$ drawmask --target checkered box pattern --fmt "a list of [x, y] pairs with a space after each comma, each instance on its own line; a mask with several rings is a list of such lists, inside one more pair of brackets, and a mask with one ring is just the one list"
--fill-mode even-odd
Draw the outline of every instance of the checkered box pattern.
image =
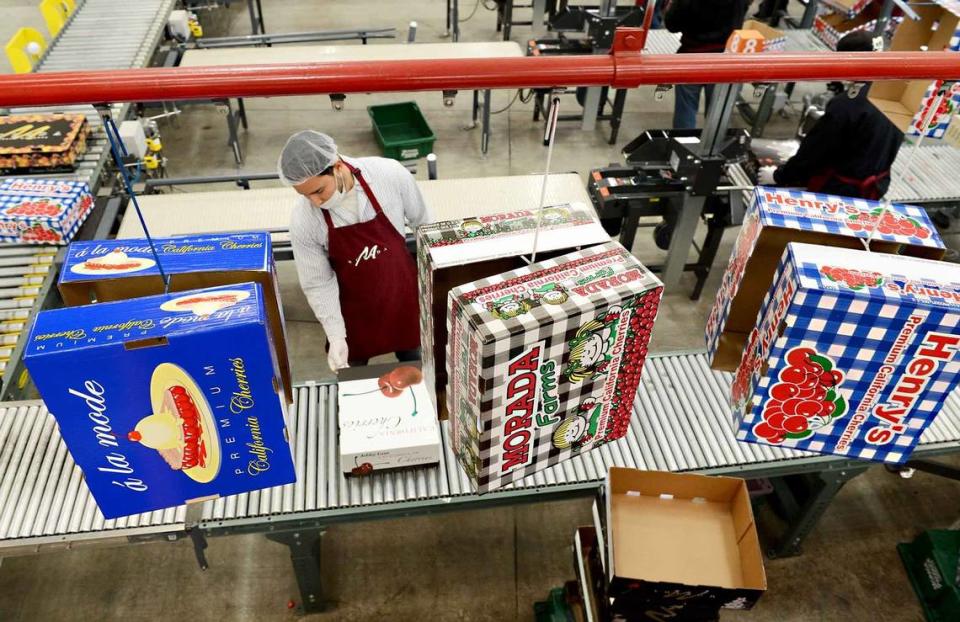
[[52, 180], [21, 178], [8, 178], [0, 182], [0, 241], [19, 243], [54, 244], [67, 244], [76, 233], [92, 209], [93, 199], [88, 186], [85, 182], [66, 180]]
[[[926, 137], [942, 138], [946, 135], [952, 117], [960, 108], [960, 84], [955, 84], [950, 92], [944, 96], [944, 101], [940, 105], [940, 110], [929, 120]], [[928, 86], [922, 99], [920, 109], [914, 116], [911, 122], [911, 129], [910, 134], [915, 136], [919, 135], [927, 118], [930, 114], [930, 109], [936, 101], [937, 92], [942, 85], [942, 81], [935, 81]]]
[[813, 30], [815, 35], [831, 49], [835, 50], [840, 40], [845, 36], [854, 32], [863, 31], [871, 32], [876, 29], [877, 20], [872, 20], [863, 24], [842, 31], [832, 25], [824, 20], [823, 16], [817, 16], [814, 23]]
[[[479, 492], [498, 489], [565, 459], [623, 435], [609, 424], [621, 420], [622, 413], [614, 408], [614, 402], [627, 405], [621, 424], [625, 434], [650, 331], [633, 330], [645, 310], [652, 323], [662, 290], [662, 284], [618, 243], [608, 243], [461, 286], [450, 291], [450, 306], [457, 316], [450, 329], [459, 321], [463, 324], [461, 348], [473, 337], [481, 346], [477, 375], [452, 367], [458, 364], [452, 340], [447, 373], [462, 385], [457, 391], [452, 416], [462, 426], [463, 392], [475, 391], [479, 400], [478, 453], [479, 462], [475, 482]], [[507, 456], [515, 395], [507, 395], [518, 372], [510, 364], [518, 361], [533, 369], [536, 380], [531, 421], [529, 439], [523, 463], [514, 464]], [[563, 302], [536, 304], [515, 315], [516, 307], [495, 314], [482, 300], [501, 295], [521, 295], [544, 283], [561, 285], [568, 296]], [[587, 402], [606, 413], [582, 444], [573, 442], [562, 448], [555, 443], [555, 432], [563, 420], [577, 416]], [[570, 344], [589, 336], [601, 344], [620, 343], [607, 351], [613, 353], [605, 370], [575, 368]], [[585, 293], [576, 285], [598, 269], [609, 268], [611, 277], [632, 273], [636, 279]], [[631, 394], [610, 398], [613, 386]]]
[[[929, 375], [920, 392], [913, 391], [917, 385], [907, 378], [919, 352], [930, 349], [930, 334], [957, 335], [960, 322], [960, 279], [936, 280], [946, 264], [886, 256], [880, 263], [882, 272], [872, 272], [879, 260], [862, 259], [863, 253], [845, 250], [835, 255], [856, 258], [860, 263], [860, 273], [881, 281], [882, 285], [852, 288], [825, 275], [833, 261], [811, 261], [814, 253], [839, 250], [791, 243], [780, 264], [776, 281], [762, 308], [760, 332], [778, 335], [758, 357], [757, 370], [752, 379], [752, 397], [745, 410], [738, 410], [738, 440], [765, 443], [753, 430], [764, 420], [763, 413], [773, 387], [790, 364], [786, 357], [797, 348], [812, 349], [821, 360], [826, 360], [843, 375], [836, 392], [845, 402], [845, 410], [820, 428], [821, 420], [810, 424], [813, 433], [805, 438], [788, 438], [774, 445], [879, 462], [901, 463], [907, 460], [914, 446], [960, 380], [960, 355], [946, 345], [944, 352], [950, 352]], [[876, 408], [897, 409], [897, 401], [892, 399], [902, 378], [912, 398], [895, 425], [884, 421], [875, 414]], [[785, 331], [769, 330], [778, 300], [783, 297], [786, 281], [795, 289], [782, 322]], [[875, 430], [891, 430], [890, 439], [883, 443], [871, 443], [867, 440]], [[888, 270], [893, 261], [905, 266], [904, 271]], [[928, 270], [928, 278], [917, 277], [917, 266]]]

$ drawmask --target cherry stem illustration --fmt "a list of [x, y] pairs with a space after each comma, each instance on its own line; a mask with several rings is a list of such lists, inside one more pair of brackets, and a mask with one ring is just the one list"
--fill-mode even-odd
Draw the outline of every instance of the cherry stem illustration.
[[381, 391], [380, 387], [365, 392], [350, 394], [341, 394], [342, 397], [361, 396]]

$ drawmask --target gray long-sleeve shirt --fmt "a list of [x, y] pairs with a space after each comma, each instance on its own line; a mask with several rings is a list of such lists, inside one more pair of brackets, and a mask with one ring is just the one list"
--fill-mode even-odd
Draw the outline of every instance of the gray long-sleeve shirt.
[[[290, 227], [291, 240], [300, 284], [311, 307], [324, 329], [329, 340], [347, 338], [346, 331], [340, 307], [338, 282], [329, 260], [327, 226], [320, 208], [316, 208], [304, 197], [300, 197], [292, 213]], [[405, 223], [413, 229], [432, 220], [413, 176], [397, 161], [379, 157], [349, 158], [343, 160], [358, 168], [378, 200], [385, 215], [402, 236], [405, 232]], [[370, 221], [375, 217], [374, 207], [357, 181], [353, 188], [338, 207], [329, 211], [334, 228]]]

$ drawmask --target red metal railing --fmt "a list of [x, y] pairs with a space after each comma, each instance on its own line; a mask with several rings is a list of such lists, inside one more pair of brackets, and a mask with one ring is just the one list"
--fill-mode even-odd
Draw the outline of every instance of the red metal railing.
[[[469, 59], [450, 59], [262, 65], [245, 65], [189, 68], [163, 68], [78, 72], [57, 72], [0, 76], [0, 107], [12, 106], [151, 101], [365, 92], [465, 90], [470, 89], [607, 85], [618, 88], [630, 88], [646, 84], [775, 82], [786, 81], [933, 79], [960, 80], [960, 52], [833, 53], [736, 55], [720, 54], [644, 55], [628, 52], [609, 55]], [[636, 41], [627, 34], [627, 48]]]

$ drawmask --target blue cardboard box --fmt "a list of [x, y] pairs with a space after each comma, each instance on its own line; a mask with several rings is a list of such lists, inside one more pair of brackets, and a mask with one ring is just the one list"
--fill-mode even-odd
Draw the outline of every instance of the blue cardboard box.
[[91, 211], [94, 201], [86, 182], [67, 180], [20, 178], [0, 179], [0, 242], [50, 244], [65, 244], [74, 236]]
[[706, 325], [705, 339], [712, 369], [723, 371], [736, 371], [749, 334], [753, 327], [764, 296], [770, 287], [780, 257], [789, 241], [863, 250], [863, 241], [873, 236], [870, 244], [872, 252], [939, 260], [945, 253], [944, 243], [924, 207], [893, 203], [885, 213], [882, 204], [875, 201], [815, 193], [792, 189], [757, 187], [737, 238]]
[[29, 333], [24, 361], [45, 402], [57, 420], [63, 438], [105, 518], [112, 518], [175, 506], [188, 501], [245, 492], [294, 482], [295, 471], [285, 427], [276, 356], [267, 322], [262, 287], [251, 283], [40, 312]]
[[904, 463], [960, 379], [960, 266], [952, 263], [805, 244], [788, 244], [757, 319], [733, 382], [731, 397], [739, 440], [881, 462]]
[[[164, 273], [170, 276], [170, 291], [174, 292], [256, 281], [262, 287], [266, 312], [279, 361], [284, 390], [288, 403], [292, 403], [292, 382], [283, 314], [270, 235], [265, 232], [188, 236], [153, 239]], [[69, 306], [120, 300], [163, 293], [163, 285], [155, 258], [145, 238], [73, 242], [67, 250], [58, 286], [65, 303]]]

